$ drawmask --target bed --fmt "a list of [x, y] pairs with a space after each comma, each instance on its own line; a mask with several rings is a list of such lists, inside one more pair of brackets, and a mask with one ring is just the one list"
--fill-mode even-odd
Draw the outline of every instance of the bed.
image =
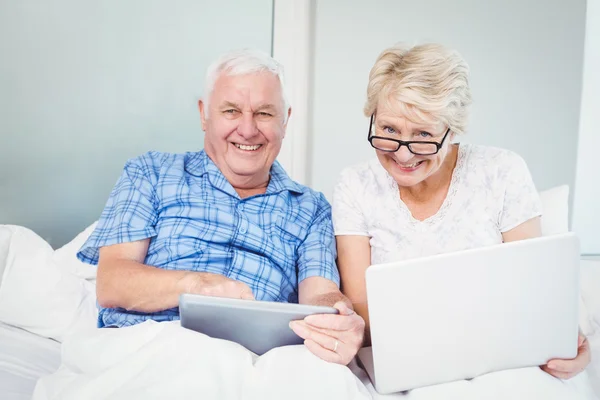
[[[92, 336], [102, 331], [118, 331], [96, 329], [97, 315], [95, 296], [95, 268], [78, 261], [74, 255], [94, 228], [94, 223], [69, 243], [56, 251], [43, 239], [25, 227], [0, 225], [0, 398], [7, 400], [30, 399], [35, 391], [39, 395], [41, 378], [58, 370], [60, 363], [70, 359], [82, 362], [81, 369], [98, 367], [85, 364], [101, 353], [93, 347], [100, 341], [91, 342], [82, 347], [66, 346], [67, 338]], [[429, 400], [453, 398], [447, 389], [442, 396], [435, 395], [436, 388], [384, 396], [377, 394], [364, 371], [354, 362], [350, 365], [351, 375], [346, 368], [319, 370], [321, 366], [303, 352], [303, 347], [282, 350], [258, 362], [256, 358], [248, 358], [243, 351], [228, 344], [211, 339], [210, 346], [230, 352], [231, 358], [240, 360], [239, 365], [246, 363], [254, 381], [269, 385], [277, 381], [282, 391], [279, 397], [291, 398], [290, 387], [286, 380], [291, 371], [304, 370], [303, 379], [318, 378], [327, 373], [329, 386], [335, 388], [338, 392], [328, 394], [329, 398]], [[592, 346], [592, 362], [580, 379], [566, 382], [556, 380], [550, 396], [532, 395], [526, 398], [563, 399], [561, 391], [579, 386], [589, 400], [595, 398], [591, 390], [600, 395], [600, 286], [600, 260], [584, 260], [581, 265], [581, 278], [580, 325]], [[158, 342], [159, 328], [150, 326], [140, 328], [141, 335], [131, 335], [131, 347], [144, 347], [146, 352], [130, 350], [136, 356], [127, 364], [122, 366], [124, 373], [137, 378], [145, 374], [150, 383], [155, 379], [147, 373], [153, 368], [148, 360], [154, 360], [156, 370], [166, 370], [160, 355], [166, 341]], [[458, 398], [471, 398], [489, 377], [483, 376], [470, 382], [462, 381], [454, 384]], [[223, 385], [231, 385], [231, 377], [241, 369], [232, 370], [230, 365], [221, 364], [218, 368], [206, 368], [205, 374], [213, 374], [214, 380]], [[543, 224], [545, 232], [558, 233], [566, 229], [566, 217], [553, 222], [547, 219]], [[295, 361], [287, 366], [273, 362], [279, 357], [279, 361], [293, 353], [297, 354]], [[550, 214], [557, 192], [552, 197], [544, 199], [545, 211]], [[532, 368], [530, 384], [536, 379], [551, 379]], [[496, 376], [498, 383], [503, 379], [514, 380], [510, 372]], [[293, 394], [304, 394], [310, 385], [293, 389]], [[89, 398], [47, 395], [37, 398]], [[520, 398], [512, 394], [496, 393], [501, 397]], [[120, 398], [104, 394], [90, 398]], [[165, 388], [165, 394], [173, 395], [172, 388]], [[98, 388], [104, 387], [103, 380], [97, 379]], [[321, 388], [317, 393], [324, 395], [328, 388]], [[111, 357], [109, 350], [101, 356]], [[175, 340], [181, 343], [188, 336]], [[79, 355], [88, 352], [89, 358]], [[153, 398], [160, 398], [157, 391]], [[139, 371], [135, 370], [136, 361]]]
[[35, 385], [39, 377], [56, 371], [60, 363], [60, 343], [54, 340], [46, 338], [16, 327], [0, 323], [0, 398], [8, 400], [29, 400], [32, 395]]

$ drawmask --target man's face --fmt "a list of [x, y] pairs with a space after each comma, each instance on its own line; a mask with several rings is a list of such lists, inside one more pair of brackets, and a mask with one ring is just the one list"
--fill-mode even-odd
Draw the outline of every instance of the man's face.
[[208, 155], [234, 187], [250, 189], [267, 182], [270, 169], [280, 150], [284, 136], [290, 110], [284, 110], [284, 106], [280, 81], [274, 74], [266, 72], [233, 76], [221, 74], [216, 81], [209, 102], [209, 109], [205, 110], [205, 105], [201, 100], [199, 104], [203, 128], [205, 132], [205, 149]]

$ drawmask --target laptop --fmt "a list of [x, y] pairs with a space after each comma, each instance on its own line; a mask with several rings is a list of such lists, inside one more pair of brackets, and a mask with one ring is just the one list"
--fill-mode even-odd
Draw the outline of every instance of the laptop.
[[365, 271], [372, 346], [361, 349], [358, 354], [359, 361], [367, 372], [377, 392], [387, 394], [458, 380], [473, 378], [493, 371], [542, 365], [552, 358], [570, 359], [577, 356], [580, 241], [573, 233], [514, 242], [379, 265], [373, 265]]
[[290, 321], [304, 319], [307, 315], [318, 314], [337, 314], [338, 310], [332, 307], [318, 306], [299, 304], [225, 298], [198, 295], [194, 294], [182, 294], [179, 301], [180, 317], [182, 327], [197, 331], [212, 337], [236, 342], [259, 356], [274, 348], [284, 346], [302, 344], [304, 340], [293, 332], [289, 325]]

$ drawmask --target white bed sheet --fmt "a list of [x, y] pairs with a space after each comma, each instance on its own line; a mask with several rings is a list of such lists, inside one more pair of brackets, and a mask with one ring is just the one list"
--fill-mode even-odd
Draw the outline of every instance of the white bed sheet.
[[552, 377], [537, 367], [501, 371], [481, 376], [472, 380], [464, 380], [426, 387], [415, 390], [384, 395], [380, 394], [376, 391], [367, 374], [354, 359], [349, 366], [350, 370], [357, 376], [369, 392], [373, 400], [478, 400], [482, 399], [493, 400], [599, 400], [598, 394], [594, 392], [595, 383], [592, 371], [585, 371], [569, 381], [562, 381]]
[[590, 385], [587, 371], [568, 381], [562, 381], [552, 377], [537, 367], [501, 371], [481, 376], [470, 381], [464, 380], [402, 392], [385, 395], [377, 393], [367, 374], [354, 360], [350, 368], [368, 390], [374, 400], [500, 400], [598, 400]]
[[0, 399], [5, 400], [30, 400], [36, 383], [39, 377], [56, 371], [60, 363], [60, 343], [55, 341], [0, 322]]

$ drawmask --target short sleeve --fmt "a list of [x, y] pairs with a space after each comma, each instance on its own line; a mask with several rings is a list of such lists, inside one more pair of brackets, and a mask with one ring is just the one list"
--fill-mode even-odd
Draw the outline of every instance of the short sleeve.
[[94, 265], [98, 264], [99, 249], [104, 246], [140, 240], [156, 236], [155, 226], [157, 219], [155, 188], [152, 181], [157, 179], [152, 169], [143, 162], [140, 157], [127, 162], [121, 175], [111, 193], [95, 229], [76, 256], [82, 261]]
[[542, 207], [541, 200], [527, 165], [523, 158], [514, 153], [509, 153], [499, 171], [499, 177], [504, 187], [502, 208], [500, 210], [499, 223], [500, 232], [504, 233], [535, 217], [541, 216], [542, 212]]
[[332, 207], [332, 211], [334, 231], [336, 236], [347, 235], [352, 235], [369, 236], [365, 217], [362, 211], [358, 199], [357, 188], [362, 184], [352, 169], [346, 169], [341, 173], [340, 178], [334, 189]]
[[340, 281], [339, 273], [336, 263], [336, 247], [331, 215], [331, 207], [323, 195], [319, 193], [316, 215], [309, 228], [305, 238], [298, 248], [297, 252], [298, 282], [300, 282], [307, 278], [316, 276], [325, 278], [331, 280], [339, 287]]

